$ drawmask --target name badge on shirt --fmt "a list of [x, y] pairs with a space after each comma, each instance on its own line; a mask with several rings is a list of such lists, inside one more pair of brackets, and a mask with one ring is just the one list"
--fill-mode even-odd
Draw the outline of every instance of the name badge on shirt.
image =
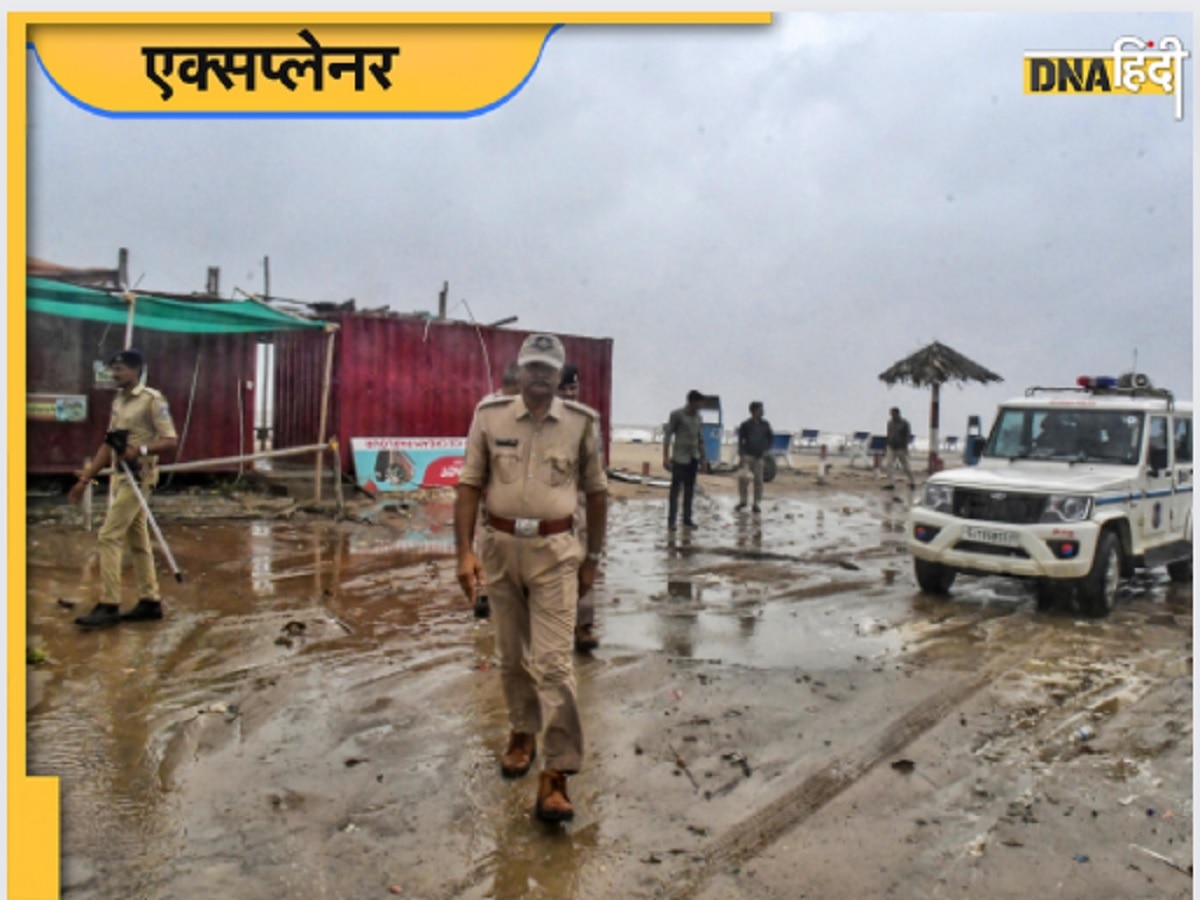
[[518, 439], [511, 438], [509, 439], [497, 439], [495, 443], [499, 447], [516, 447], [518, 444]]

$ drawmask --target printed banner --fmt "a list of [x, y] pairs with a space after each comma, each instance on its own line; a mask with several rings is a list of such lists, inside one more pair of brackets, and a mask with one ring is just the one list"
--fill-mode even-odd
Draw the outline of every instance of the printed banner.
[[466, 443], [466, 438], [351, 438], [351, 448], [358, 485], [372, 495], [456, 486], [461, 473]]
[[80, 422], [87, 421], [87, 396], [81, 395], [27, 394], [27, 419], [33, 421]]

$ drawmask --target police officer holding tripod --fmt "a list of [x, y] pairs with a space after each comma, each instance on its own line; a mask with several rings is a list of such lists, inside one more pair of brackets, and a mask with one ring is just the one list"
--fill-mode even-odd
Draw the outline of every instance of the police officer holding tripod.
[[[99, 534], [102, 599], [89, 613], [74, 620], [83, 628], [111, 627], [122, 621], [159, 620], [164, 616], [148, 528], [149, 512], [143, 496], [156, 485], [158, 455], [177, 446], [177, 434], [163, 393], [140, 383], [144, 362], [140, 351], [127, 348], [113, 355], [108, 364], [118, 390], [113, 402], [109, 431], [89, 463], [80, 472], [67, 497], [76, 504], [100, 471], [111, 465], [114, 470], [110, 480], [111, 499], [106, 517]], [[119, 612], [123, 550], [128, 542], [138, 588], [138, 601], [130, 611]], [[142, 489], [141, 495], [126, 473], [139, 479]]]

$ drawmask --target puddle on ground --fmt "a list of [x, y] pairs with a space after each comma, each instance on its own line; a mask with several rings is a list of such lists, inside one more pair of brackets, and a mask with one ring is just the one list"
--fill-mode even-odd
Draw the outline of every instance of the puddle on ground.
[[[83, 634], [71, 622], [96, 600], [95, 536], [38, 528], [29, 544], [28, 591], [29, 639], [51, 662], [30, 672], [29, 771], [63, 777], [65, 887], [102, 897], [119, 882], [122, 895], [154, 895], [137, 873], [159, 869], [187, 842], [188, 812], [178, 809], [176, 789], [203, 741], [217, 740], [205, 724], [218, 720], [232, 727], [218, 731], [236, 748], [240, 727], [260, 727], [280, 747], [320, 724], [359, 686], [382, 682], [418, 668], [487, 666], [493, 654], [490, 628], [474, 619], [455, 582], [450, 503], [430, 503], [359, 527], [275, 521], [165, 525], [164, 531], [188, 578], [182, 585], [163, 579], [168, 618], [160, 624]], [[665, 500], [612, 504], [606, 563], [595, 591], [602, 639], [598, 659], [643, 652], [757, 668], [848, 669], [858, 661], [894, 657], [976, 664], [980, 653], [1003, 651], [1009, 630], [1047, 629], [1066, 649], [1079, 628], [1118, 642], [1129, 628], [1191, 628], [1191, 590], [1153, 576], [1133, 582], [1110, 620], [1089, 623], [1068, 612], [1038, 613], [1028, 585], [994, 578], [961, 579], [950, 598], [930, 598], [916, 590], [903, 546], [905, 505], [883, 497], [832, 494], [819, 500], [767, 500], [761, 517], [734, 512], [732, 499], [697, 498], [697, 529], [667, 534]], [[593, 849], [584, 825], [562, 840], [545, 843], [534, 829], [497, 830], [495, 856], [482, 864], [495, 870], [495, 896], [564, 895], [570, 874]], [[286, 673], [294, 718], [245, 724], [237, 701], [268, 690]], [[1122, 702], [1117, 694], [1103, 692], [1131, 674], [1062, 653], [1065, 666], [1099, 686], [1095, 701], [1102, 712]], [[1048, 703], [1062, 686], [1032, 669], [1009, 688]], [[357, 736], [363, 745], [396, 739], [401, 711], [381, 709], [377, 730]], [[496, 710], [463, 712], [481, 733], [496, 731]], [[435, 747], [411, 759], [421, 771], [436, 769], [441, 751]], [[526, 794], [513, 791], [500, 824], [520, 816]], [[546, 857], [534, 867], [526, 857], [535, 852]], [[115, 874], [105, 860], [120, 861]]]

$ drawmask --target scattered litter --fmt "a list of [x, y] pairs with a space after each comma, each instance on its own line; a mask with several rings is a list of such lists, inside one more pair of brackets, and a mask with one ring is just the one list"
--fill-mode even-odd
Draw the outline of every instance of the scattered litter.
[[1135, 844], [1131, 843], [1130, 847], [1139, 851], [1191, 877], [1193, 876], [1193, 866], [1190, 864], [1185, 867], [1180, 865], [1170, 858]]
[[1080, 853], [1075, 855], [1074, 859], [1076, 862], [1083, 863], [1089, 862], [1089, 858], [1088, 855]]
[[1155, 808], [1147, 808], [1146, 813], [1147, 817], [1151, 817], [1155, 816]]
[[987, 843], [986, 836], [981, 835], [975, 838], [968, 846], [968, 851], [971, 856], [975, 857], [979, 857], [983, 855]]
[[912, 760], [906, 759], [900, 759], [891, 763], [891, 767], [897, 771], [906, 774], [911, 773], [915, 768], [915, 764]]
[[750, 777], [753, 772], [745, 756], [741, 752], [733, 751], [722, 755], [722, 759], [726, 760], [732, 764], [740, 767], [746, 777]]
[[369, 762], [369, 758], [350, 757], [344, 761], [344, 765], [349, 768], [359, 765], [363, 763]]
[[391, 894], [398, 895], [403, 893], [403, 888], [398, 885], [391, 885], [388, 890]]
[[1072, 739], [1077, 742], [1085, 742], [1090, 740], [1095, 737], [1095, 731], [1090, 725], [1083, 725], [1074, 730], [1072, 734]]

